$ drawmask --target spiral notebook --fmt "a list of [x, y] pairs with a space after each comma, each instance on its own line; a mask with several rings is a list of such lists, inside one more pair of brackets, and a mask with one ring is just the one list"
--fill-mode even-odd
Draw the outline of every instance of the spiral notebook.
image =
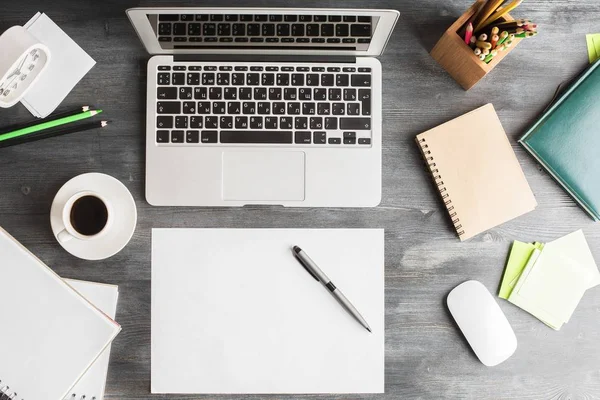
[[[110, 357], [110, 344], [107, 348], [92, 366], [70, 391], [65, 400], [103, 400], [105, 388]], [[115, 318], [117, 303], [119, 294], [118, 290], [118, 286], [75, 280], [65, 279], [68, 284], [112, 319]]]
[[3, 328], [0, 332], [0, 393], [12, 400], [62, 400], [69, 394], [71, 389], [94, 363], [121, 330], [120, 326], [82, 296], [0, 227], [0, 281], [2, 285], [2, 300], [0, 304], [0, 312]]
[[419, 135], [415, 138], [431, 171], [434, 180], [460, 240], [465, 240], [535, 209], [537, 203], [492, 104], [488, 104], [482, 107]]

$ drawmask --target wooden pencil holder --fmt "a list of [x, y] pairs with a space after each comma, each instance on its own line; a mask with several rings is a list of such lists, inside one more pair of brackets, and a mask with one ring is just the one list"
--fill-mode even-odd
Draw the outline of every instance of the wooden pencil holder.
[[[433, 58], [467, 91], [495, 68], [498, 63], [511, 52], [522, 39], [516, 37], [513, 41], [512, 46], [497, 55], [487, 64], [479, 59], [474, 53], [472, 48], [464, 42], [464, 38], [459, 33], [459, 31], [478, 9], [480, 5], [484, 0], [478, 0], [457, 20], [450, 27], [443, 35], [430, 53]], [[505, 14], [503, 19], [506, 21], [515, 21], [509, 14]]]

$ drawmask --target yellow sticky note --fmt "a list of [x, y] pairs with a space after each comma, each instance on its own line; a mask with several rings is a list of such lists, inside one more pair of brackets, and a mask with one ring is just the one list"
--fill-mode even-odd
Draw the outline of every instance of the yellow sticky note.
[[533, 252], [535, 248], [541, 250], [543, 246], [542, 242], [533, 244], [514, 241], [506, 266], [499, 292], [499, 297], [507, 300], [511, 293]]
[[600, 46], [600, 34], [587, 34], [586, 37], [587, 46], [589, 59], [590, 64], [594, 62], [600, 58], [600, 47], [596, 45], [597, 42]]

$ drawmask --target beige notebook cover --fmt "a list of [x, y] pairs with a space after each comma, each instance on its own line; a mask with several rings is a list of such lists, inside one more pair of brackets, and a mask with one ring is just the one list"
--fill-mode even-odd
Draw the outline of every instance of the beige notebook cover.
[[461, 240], [466, 240], [476, 235], [535, 209], [537, 204], [492, 104], [488, 104], [482, 107], [419, 135], [416, 139], [427, 162], [457, 232]]

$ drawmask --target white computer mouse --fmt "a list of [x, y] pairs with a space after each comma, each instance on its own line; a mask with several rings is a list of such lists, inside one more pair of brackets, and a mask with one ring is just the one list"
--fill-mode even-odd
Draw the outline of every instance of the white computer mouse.
[[517, 339], [506, 317], [492, 295], [483, 284], [477, 281], [471, 280], [459, 285], [450, 292], [447, 298], [447, 305], [453, 317], [480, 361], [485, 365], [491, 367], [499, 364], [510, 358], [517, 348]]

